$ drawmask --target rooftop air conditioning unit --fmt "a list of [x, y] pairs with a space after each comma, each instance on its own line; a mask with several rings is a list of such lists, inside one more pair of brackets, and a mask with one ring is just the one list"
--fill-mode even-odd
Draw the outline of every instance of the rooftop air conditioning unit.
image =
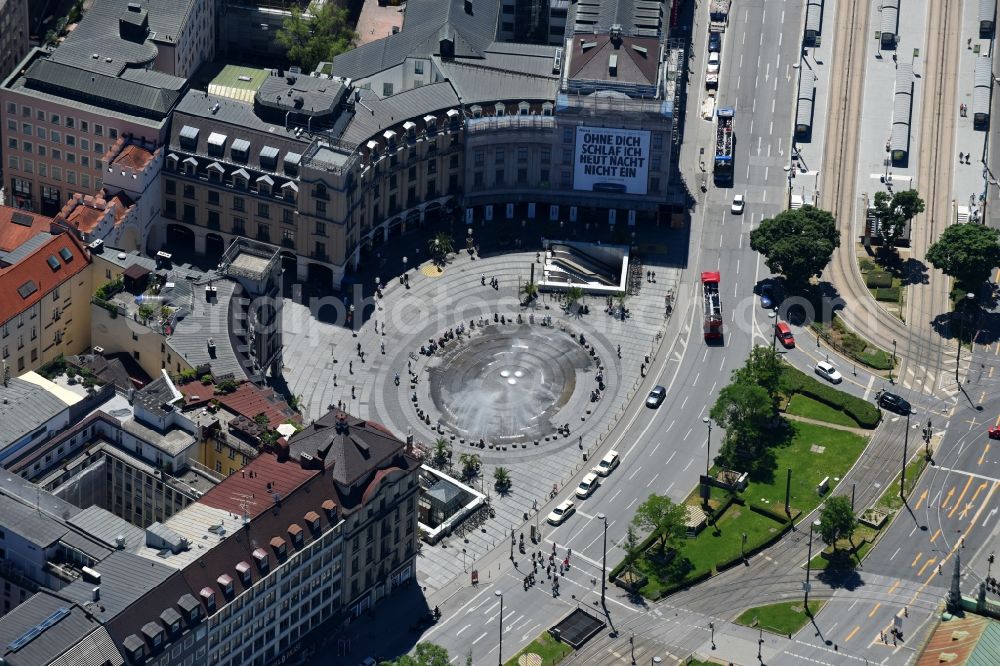
[[93, 346], [93, 351], [95, 354], [99, 354], [99, 355], [104, 353], [104, 348], [100, 346]]

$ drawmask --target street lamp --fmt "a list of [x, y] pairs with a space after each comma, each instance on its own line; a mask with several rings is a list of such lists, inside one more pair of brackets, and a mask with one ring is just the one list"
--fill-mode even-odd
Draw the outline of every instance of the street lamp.
[[889, 383], [892, 384], [894, 383], [893, 378], [893, 371], [896, 361], [896, 351], [897, 343], [896, 339], [892, 339], [893, 348], [892, 363], [889, 370]]
[[495, 590], [495, 594], [499, 599], [500, 603], [499, 626], [500, 630], [499, 635], [498, 666], [503, 666], [502, 657], [502, 644], [503, 622], [503, 593], [499, 590]]
[[706, 449], [706, 476], [709, 476], [710, 472], [710, 452], [711, 442], [712, 422], [708, 416], [702, 418], [703, 422], [708, 425], [708, 435]]
[[746, 532], [743, 532], [741, 542], [741, 559], [744, 560], [746, 559], [745, 554], [745, 546], [748, 536]]
[[912, 409], [906, 413], [906, 428], [904, 434], [904, 443], [903, 456], [901, 468], [900, 498], [905, 502], [905, 479], [906, 467], [908, 456], [908, 443], [910, 416]]
[[714, 650], [716, 649], [716, 645], [714, 639], [714, 622], [709, 621], [709, 626], [711, 634], [711, 649]]
[[964, 320], [968, 313], [968, 309], [971, 305], [975, 296], [973, 293], [966, 293], [965, 303], [963, 307], [963, 312], [959, 319], [959, 331], [958, 342], [957, 359], [955, 373], [955, 382], [960, 384], [960, 379], [959, 375], [961, 350], [962, 346], [963, 328]]
[[931, 458], [930, 444], [932, 436], [932, 423], [930, 418], [928, 418], [926, 426], [924, 430], [925, 452], [925, 457], [928, 461], [932, 459]]
[[355, 307], [352, 303], [349, 307], [348, 323], [352, 330], [352, 336], [357, 338], [357, 333], [354, 329], [353, 321], [355, 309]]
[[768, 318], [774, 319], [774, 322], [772, 324], [772, 337], [771, 348], [773, 352], [776, 348], [777, 318], [777, 309], [775, 306], [775, 309], [768, 313]]
[[811, 615], [808, 605], [808, 600], [810, 588], [811, 557], [813, 537], [813, 532], [814, 528], [817, 528], [822, 524], [818, 518], [810, 524], [810, 528], [808, 544], [808, 551], [806, 573], [806, 580], [804, 586], [804, 607], [806, 615]]
[[601, 604], [603, 609], [607, 612], [605, 596], [606, 596], [606, 560], [607, 550], [606, 546], [608, 525], [607, 516], [600, 512], [596, 517], [603, 522], [604, 526], [603, 536], [602, 559], [601, 594]]
[[658, 664], [662, 663], [662, 658], [658, 656], [654, 656], [652, 659], [652, 663], [654, 666]]

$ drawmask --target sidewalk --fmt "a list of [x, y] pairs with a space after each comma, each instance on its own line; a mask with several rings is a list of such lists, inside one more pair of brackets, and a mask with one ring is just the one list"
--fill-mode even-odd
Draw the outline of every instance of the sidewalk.
[[[985, 200], [982, 196], [987, 182], [983, 168], [988, 132], [973, 129], [973, 103], [974, 73], [977, 60], [991, 52], [992, 47], [991, 40], [979, 39], [978, 2], [966, 0], [963, 6], [963, 14], [960, 32], [962, 39], [962, 49], [959, 56], [958, 81], [958, 97], [953, 111], [956, 115], [955, 144], [958, 151], [970, 155], [962, 162], [958, 162], [954, 170], [952, 191], [955, 204], [955, 222], [982, 222]], [[968, 109], [967, 116], [961, 116], [958, 107], [964, 103]]]

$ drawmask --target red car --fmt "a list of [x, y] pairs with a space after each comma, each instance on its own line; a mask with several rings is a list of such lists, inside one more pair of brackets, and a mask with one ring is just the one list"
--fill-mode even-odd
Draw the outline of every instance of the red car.
[[795, 348], [795, 340], [789, 326], [783, 322], [778, 322], [775, 326], [775, 332], [777, 337], [785, 348]]
[[991, 426], [988, 430], [988, 437], [991, 439], [1000, 439], [1000, 427], [995, 426]]

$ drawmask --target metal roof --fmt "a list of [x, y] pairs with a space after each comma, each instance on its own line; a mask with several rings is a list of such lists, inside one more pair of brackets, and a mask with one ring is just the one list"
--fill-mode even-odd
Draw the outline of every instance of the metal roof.
[[993, 82], [992, 67], [992, 59], [987, 55], [976, 58], [974, 78], [974, 89], [972, 109], [973, 114], [990, 114], [990, 101]]
[[912, 110], [913, 73], [911, 64], [900, 62], [898, 65], [895, 86], [892, 125], [890, 139], [890, 148], [895, 156], [897, 152], [908, 153], [910, 137], [910, 126]]
[[979, 0], [979, 7], [978, 18], [981, 23], [987, 21], [991, 23], [995, 22], [996, 6], [996, 0]]
[[897, 34], [898, 24], [898, 8], [899, 0], [882, 0], [881, 5], [881, 31], [882, 35], [889, 34], [893, 35]]
[[[216, 279], [211, 285], [216, 288], [215, 297], [210, 301], [206, 300], [201, 290], [190, 294], [189, 298], [179, 297], [175, 302], [182, 304], [186, 314], [178, 320], [168, 340], [169, 345], [193, 367], [206, 364], [211, 366], [213, 374], [221, 376], [232, 374], [236, 380], [245, 379], [247, 375], [236, 354], [231, 338], [230, 324], [231, 302], [238, 287], [237, 283], [227, 279]], [[192, 284], [178, 276], [174, 281], [174, 291], [192, 290]], [[209, 353], [207, 341], [210, 336], [215, 344], [214, 355]]]
[[446, 81], [415, 88], [383, 99], [373, 91], [365, 89], [359, 91], [361, 104], [357, 105], [356, 112], [343, 133], [342, 140], [352, 146], [361, 145], [372, 136], [380, 135], [383, 130], [401, 123], [405, 119], [425, 114], [429, 112], [459, 106], [458, 98], [451, 84]]
[[39, 428], [62, 412], [68, 409], [68, 405], [44, 388], [20, 378], [11, 378], [6, 387], [0, 382], [0, 422], [3, 426], [0, 430], [0, 461], [13, 451], [4, 451], [7, 447], [21, 438]]
[[808, 0], [806, 7], [805, 29], [816, 34], [820, 33], [823, 11], [823, 0]]
[[36, 503], [0, 492], [0, 526], [8, 533], [16, 534], [40, 549], [45, 549], [58, 541], [69, 529], [63, 521], [63, 516], [48, 509], [44, 501], [40, 510]]
[[125, 541], [125, 548], [133, 550], [140, 544], [144, 543], [145, 535], [144, 530], [131, 524], [123, 519], [96, 505], [94, 505], [80, 511], [77, 515], [68, 520], [69, 524], [79, 529], [108, 547], [113, 549], [117, 547], [117, 537], [122, 536]]
[[[123, 550], [114, 552], [102, 561], [91, 567], [101, 574], [100, 591], [100, 603], [89, 607], [90, 611], [101, 623], [105, 624], [163, 582], [171, 575], [175, 573], [175, 569], [128, 551]], [[81, 578], [60, 590], [60, 595], [82, 605], [91, 602], [94, 584]]]
[[7, 666], [38, 666], [51, 664], [99, 627], [95, 621], [89, 618], [80, 607], [63, 599], [44, 589], [14, 608], [0, 619], [0, 655]]
[[52, 234], [45, 232], [40, 232], [22, 243], [8, 252], [0, 252], [0, 268], [15, 264], [39, 249], [52, 239]]
[[796, 127], [807, 127], [811, 126], [813, 114], [813, 110], [815, 87], [815, 77], [812, 71], [800, 70], [797, 98]]

